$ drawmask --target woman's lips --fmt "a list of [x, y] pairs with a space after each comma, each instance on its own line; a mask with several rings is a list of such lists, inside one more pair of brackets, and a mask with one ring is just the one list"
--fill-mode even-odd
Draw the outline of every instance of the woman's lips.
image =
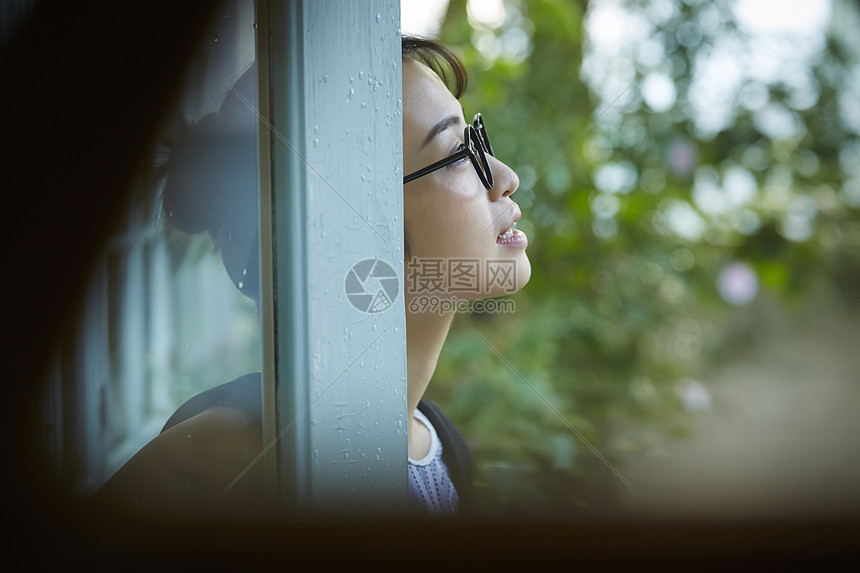
[[500, 234], [500, 235], [512, 228], [521, 217], [521, 211], [519, 207], [515, 202], [511, 206], [513, 207], [513, 211], [508, 222], [506, 227], [504, 227]]
[[496, 243], [501, 246], [511, 248], [525, 248], [528, 243], [527, 235], [523, 232], [517, 229], [512, 229], [512, 233], [508, 236], [501, 235], [497, 236]]

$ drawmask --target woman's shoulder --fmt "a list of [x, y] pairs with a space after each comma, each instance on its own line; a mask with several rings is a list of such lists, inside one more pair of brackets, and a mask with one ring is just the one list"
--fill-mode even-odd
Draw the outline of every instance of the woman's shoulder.
[[446, 416], [438, 406], [427, 400], [420, 400], [418, 408], [432, 424], [442, 445], [442, 459], [448, 469], [449, 475], [457, 490], [460, 500], [461, 509], [469, 506], [471, 502], [473, 471], [473, 465], [470, 450], [464, 438], [453, 422]]
[[258, 371], [238, 377], [234, 380], [206, 390], [194, 396], [181, 405], [168, 420], [161, 431], [166, 432], [177, 424], [215, 408], [227, 408], [241, 413], [249, 425], [261, 426], [262, 414], [262, 400], [261, 375]]
[[262, 449], [262, 436], [259, 424], [249, 423], [247, 413], [233, 407], [216, 405], [175, 423], [158, 435], [128, 461], [93, 497], [93, 504], [147, 512], [168, 513], [243, 511], [259, 507], [262, 488], [262, 463], [253, 463]]

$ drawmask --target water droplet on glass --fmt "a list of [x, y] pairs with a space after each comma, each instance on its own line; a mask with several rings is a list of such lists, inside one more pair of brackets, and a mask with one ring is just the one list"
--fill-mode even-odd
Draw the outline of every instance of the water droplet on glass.
[[[243, 276], [247, 276], [247, 270], [245, 267], [242, 272]], [[396, 221], [396, 216], [395, 219]]]
[[313, 145], [316, 149], [319, 145], [319, 140], [318, 138], [314, 138], [313, 141]]
[[379, 23], [381, 20], [381, 14], [377, 13], [376, 18], [377, 23]]
[[364, 75], [364, 71], [362, 70], [360, 70], [359, 73], [359, 80], [362, 80]]
[[361, 105], [361, 109], [365, 109], [367, 106], [368, 105], [364, 102], [362, 102]]
[[241, 289], [243, 288], [244, 284], [242, 281], [239, 281], [238, 284], [238, 288]]

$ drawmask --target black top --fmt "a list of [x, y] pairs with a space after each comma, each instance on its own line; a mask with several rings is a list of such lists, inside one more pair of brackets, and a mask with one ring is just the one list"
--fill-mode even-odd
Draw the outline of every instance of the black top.
[[[214, 407], [229, 407], [240, 411], [248, 418], [248, 422], [262, 428], [262, 399], [261, 374], [257, 372], [244, 375], [232, 381], [207, 390], [194, 396], [181, 405], [165, 424], [162, 433], [177, 424]], [[417, 408], [426, 416], [435, 429], [443, 447], [442, 457], [459, 497], [459, 512], [464, 513], [470, 506], [471, 501], [473, 469], [469, 449], [464, 439], [453, 423], [447, 418], [435, 404], [421, 399]]]

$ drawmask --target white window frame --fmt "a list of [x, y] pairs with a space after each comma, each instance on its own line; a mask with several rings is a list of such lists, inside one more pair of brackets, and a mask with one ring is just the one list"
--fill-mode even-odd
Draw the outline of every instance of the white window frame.
[[[375, 515], [403, 512], [407, 498], [407, 447], [405, 307], [402, 294], [403, 276], [402, 129], [400, 19], [399, 0], [259, 2], [257, 8], [260, 91], [260, 148], [264, 417], [264, 443], [273, 445], [266, 462], [268, 485], [278, 500], [293, 511], [323, 514], [373, 510]], [[394, 268], [400, 280], [399, 297], [383, 312], [365, 313], [354, 307], [344, 293], [344, 281], [351, 267], [362, 259], [382, 259]]]

